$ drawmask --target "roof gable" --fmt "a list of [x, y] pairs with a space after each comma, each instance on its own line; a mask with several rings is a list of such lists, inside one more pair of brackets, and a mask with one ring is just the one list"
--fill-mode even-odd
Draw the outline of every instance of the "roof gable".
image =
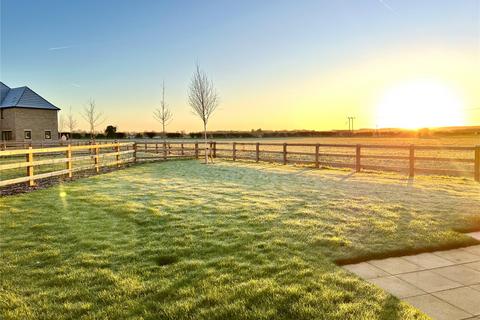
[[16, 106], [18, 103], [26, 87], [19, 87], [21, 88], [17, 88], [9, 89], [9, 90], [6, 95], [3, 99], [1, 106], [2, 107]]
[[5, 83], [0, 82], [0, 105], [1, 103], [8, 93], [8, 92], [10, 89], [9, 87], [4, 84]]
[[59, 108], [58, 108], [39, 95], [29, 88], [25, 87], [24, 91], [19, 100], [16, 106], [21, 107], [33, 108], [46, 109], [50, 109], [59, 110]]
[[10, 89], [7, 86], [0, 82], [0, 88], [2, 95], [0, 101], [0, 108], [18, 107], [23, 108], [45, 109], [56, 110], [61, 110], [55, 106], [39, 95], [29, 88], [27, 87], [23, 87]]

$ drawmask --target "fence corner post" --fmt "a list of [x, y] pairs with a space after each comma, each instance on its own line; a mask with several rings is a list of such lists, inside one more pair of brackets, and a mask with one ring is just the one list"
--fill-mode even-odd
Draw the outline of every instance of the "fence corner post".
[[356, 172], [360, 172], [361, 170], [361, 146], [362, 145], [358, 144], [356, 146], [356, 165], [355, 163]]
[[415, 147], [412, 143], [409, 148], [409, 177], [412, 178], [414, 177], [415, 173]]
[[283, 164], [286, 165], [287, 163], [287, 143], [284, 143], [283, 146]]
[[320, 167], [319, 158], [319, 150], [320, 146], [321, 145], [317, 144], [315, 146], [315, 167], [318, 169]]
[[480, 182], [480, 145], [477, 145], [475, 148], [475, 168], [474, 172], [475, 176], [475, 180], [476, 182]]
[[29, 150], [26, 156], [26, 161], [28, 162], [27, 171], [27, 175], [29, 176], [30, 180], [28, 181], [28, 185], [31, 187], [35, 186], [35, 182], [33, 177], [34, 175], [33, 157], [33, 153], [31, 145], [30, 147], [29, 145], [28, 150]]

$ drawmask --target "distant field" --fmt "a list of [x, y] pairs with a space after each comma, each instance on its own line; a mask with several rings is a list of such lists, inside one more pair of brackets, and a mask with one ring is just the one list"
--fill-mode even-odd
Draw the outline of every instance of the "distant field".
[[461, 136], [426, 138], [408, 138], [396, 137], [392, 138], [372, 137], [323, 137], [301, 138], [274, 138], [246, 139], [220, 139], [223, 141], [237, 141], [260, 142], [265, 143], [269, 142], [280, 143], [286, 142], [291, 143], [303, 143], [346, 144], [389, 144], [408, 145], [412, 144], [419, 145], [446, 146], [471, 146], [480, 145], [480, 136], [469, 135], [467, 136]]
[[355, 174], [340, 170], [312, 170], [301, 167], [219, 161], [214, 165], [205, 166], [196, 161], [173, 161], [142, 165], [25, 194], [0, 198], [0, 318], [7, 319], [127, 319], [427, 319], [416, 310], [335, 265], [335, 260], [366, 259], [398, 253], [471, 243], [470, 239], [452, 229], [479, 229], [480, 184], [462, 178], [419, 177], [413, 181], [396, 174]]

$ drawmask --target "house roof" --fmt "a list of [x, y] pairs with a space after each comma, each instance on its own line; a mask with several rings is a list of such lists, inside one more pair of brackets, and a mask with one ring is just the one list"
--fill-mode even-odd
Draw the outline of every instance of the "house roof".
[[15, 107], [24, 108], [45, 109], [56, 110], [60, 110], [59, 108], [52, 104], [29, 88], [25, 86], [17, 88], [10, 88], [1, 82], [0, 83], [0, 108], [8, 108]]

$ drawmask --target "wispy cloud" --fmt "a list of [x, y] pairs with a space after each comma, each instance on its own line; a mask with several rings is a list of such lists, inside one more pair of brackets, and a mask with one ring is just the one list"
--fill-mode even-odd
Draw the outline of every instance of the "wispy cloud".
[[75, 47], [74, 45], [67, 45], [69, 46], [64, 46], [52, 47], [48, 48], [49, 51], [62, 50], [69, 49]]
[[380, 3], [381, 4], [388, 10], [394, 13], [396, 13], [396, 11], [384, 0], [378, 0]]
[[72, 86], [78, 88], [82, 87], [80, 85], [75, 83], [71, 83]]

